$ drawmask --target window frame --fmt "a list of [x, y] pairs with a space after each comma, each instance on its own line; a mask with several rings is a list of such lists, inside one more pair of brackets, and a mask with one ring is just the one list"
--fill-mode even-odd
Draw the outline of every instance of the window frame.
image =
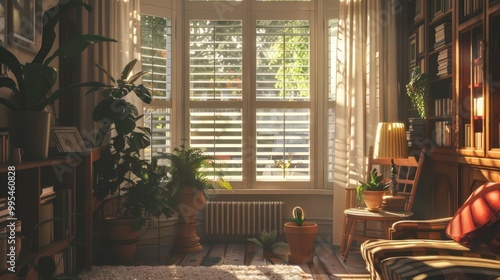
[[[323, 138], [328, 136], [328, 104], [328, 79], [327, 66], [328, 50], [327, 39], [320, 36], [328, 34], [328, 19], [322, 7], [329, 6], [324, 0], [315, 0], [300, 2], [287, 2], [285, 6], [283, 1], [271, 2], [259, 2], [255, 0], [246, 0], [238, 2], [219, 1], [211, 2], [197, 2], [181, 0], [172, 0], [171, 4], [158, 3], [154, 0], [141, 0], [141, 14], [166, 17], [172, 20], [172, 59], [172, 101], [157, 100], [152, 103], [151, 107], [171, 105], [172, 115], [172, 124], [172, 147], [180, 146], [183, 140], [189, 138], [189, 109], [193, 103], [189, 99], [189, 24], [190, 20], [204, 19], [215, 20], [242, 20], [243, 30], [243, 80], [255, 81], [256, 52], [247, 50], [254, 47], [256, 42], [256, 26], [257, 20], [308, 20], [310, 25], [310, 101], [306, 102], [310, 111], [310, 181], [256, 181], [256, 110], [265, 107], [295, 107], [299, 104], [286, 103], [280, 104], [275, 103], [267, 104], [255, 100], [255, 82], [244, 82], [242, 89], [244, 93], [242, 101], [228, 101], [224, 107], [239, 108], [243, 109], [243, 155], [252, 157], [250, 161], [243, 160], [243, 174], [242, 181], [232, 182], [234, 189], [330, 189], [332, 185], [328, 180], [328, 170], [319, 166], [328, 166], [328, 152], [325, 156], [324, 151], [328, 150], [328, 140]], [[283, 10], [290, 11], [286, 13], [276, 13]], [[239, 103], [239, 107], [230, 105]], [[159, 10], [159, 6], [165, 5]], [[249, 12], [248, 8], [254, 9]], [[253, 94], [244, 94], [249, 92]]]

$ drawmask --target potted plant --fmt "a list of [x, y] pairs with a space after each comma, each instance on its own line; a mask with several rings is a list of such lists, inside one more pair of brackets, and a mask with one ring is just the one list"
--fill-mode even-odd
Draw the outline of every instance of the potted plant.
[[80, 0], [65, 0], [44, 12], [43, 19], [44, 26], [41, 41], [41, 46], [31, 62], [22, 64], [15, 55], [4, 47], [0, 46], [0, 64], [6, 65], [12, 75], [5, 77], [0, 77], [0, 88], [4, 87], [12, 90], [12, 98], [0, 98], [0, 103], [11, 110], [8, 114], [11, 142], [13, 147], [23, 148], [25, 159], [45, 159], [48, 155], [49, 136], [51, 117], [50, 112], [45, 112], [44, 108], [59, 98], [64, 94], [74, 92], [83, 87], [97, 88], [105, 85], [99, 82], [88, 82], [69, 85], [56, 90], [52, 90], [57, 80], [57, 70], [49, 65], [56, 57], [71, 57], [79, 54], [93, 43], [108, 42], [116, 42], [116, 40], [90, 34], [81, 35], [60, 45], [58, 49], [50, 53], [56, 37], [55, 29], [60, 19], [68, 10], [79, 7], [83, 7], [90, 12], [92, 7]]
[[407, 94], [417, 110], [419, 115], [422, 119], [426, 118], [427, 113], [426, 102], [428, 97], [429, 91], [429, 83], [427, 74], [421, 73], [421, 69], [417, 65], [411, 74], [411, 78], [409, 82], [406, 86]]
[[304, 210], [301, 207], [297, 206], [292, 209], [292, 217], [289, 222], [285, 223], [284, 228], [285, 235], [289, 246], [290, 252], [288, 260], [289, 264], [298, 264], [313, 263], [313, 248], [318, 229], [317, 224], [312, 222], [305, 222], [306, 218]]
[[383, 201], [383, 197], [386, 191], [390, 185], [390, 181], [384, 179], [383, 174], [379, 175], [377, 170], [375, 167], [370, 173], [370, 181], [366, 182], [359, 181], [359, 184], [356, 188], [357, 193], [357, 197], [360, 201], [362, 196], [363, 198], [368, 210], [374, 212], [378, 212], [378, 210], [381, 206]]
[[265, 258], [270, 258], [274, 257], [273, 249], [279, 247], [283, 246], [287, 246], [287, 243], [280, 240], [276, 240], [277, 235], [277, 231], [276, 230], [272, 230], [271, 232], [262, 231], [258, 239], [255, 237], [247, 239], [247, 241], [252, 242], [256, 245], [262, 248], [263, 248], [263, 254]]
[[169, 153], [161, 153], [155, 158], [166, 160], [164, 172], [169, 176], [167, 187], [171, 194], [172, 204], [179, 214], [179, 223], [178, 236], [175, 247], [178, 252], [189, 253], [201, 251], [202, 247], [199, 242], [199, 238], [196, 233], [196, 229], [198, 224], [195, 217], [198, 212], [202, 209], [208, 196], [206, 190], [213, 189], [215, 184], [226, 189], [231, 189], [231, 184], [227, 181], [223, 179], [223, 175], [215, 162], [215, 157], [204, 154], [202, 150], [198, 148], [188, 148], [183, 144], [178, 148], [174, 148], [173, 152]]
[[157, 161], [150, 162], [141, 158], [140, 152], [150, 145], [150, 132], [148, 128], [136, 126], [136, 122], [142, 118], [136, 107], [125, 99], [130, 92], [134, 92], [143, 102], [147, 103], [151, 102], [151, 93], [142, 85], [135, 86], [134, 82], [147, 72], [142, 71], [130, 76], [137, 60], [133, 60], [123, 68], [120, 78], [115, 80], [103, 67], [97, 65], [110, 79], [114, 84], [101, 91], [103, 98], [93, 111], [93, 119], [101, 124], [95, 141], [100, 144], [113, 131], [110, 141], [102, 151], [100, 159], [95, 163], [95, 168], [98, 172], [98, 182], [95, 186], [94, 193], [102, 200], [107, 197], [115, 197], [117, 202], [117, 209], [114, 215], [105, 219], [106, 235], [111, 244], [116, 260], [121, 263], [129, 263], [134, 259], [139, 235], [139, 229], [149, 217], [164, 214], [169, 218], [172, 213], [168, 207], [169, 201], [169, 195], [164, 174], [158, 173]]

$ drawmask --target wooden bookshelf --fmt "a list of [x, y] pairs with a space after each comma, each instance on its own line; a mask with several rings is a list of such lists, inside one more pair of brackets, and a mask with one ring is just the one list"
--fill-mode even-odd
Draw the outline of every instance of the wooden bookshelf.
[[[500, 34], [495, 29], [500, 23], [500, 1], [496, 0], [485, 1], [479, 0], [412, 0], [407, 3], [405, 16], [408, 37], [424, 30], [425, 51], [417, 56], [415, 64], [411, 63], [412, 56], [408, 56], [407, 68], [411, 69], [416, 65], [424, 65], [422, 71], [430, 76], [430, 95], [427, 102], [429, 113], [425, 120], [425, 146], [428, 152], [428, 158], [424, 172], [425, 182], [423, 186], [424, 193], [420, 202], [424, 204], [425, 218], [443, 217], [452, 215], [468, 196], [473, 191], [484, 182], [495, 180], [500, 169]], [[421, 10], [421, 16], [415, 18], [415, 10]], [[409, 109], [406, 118], [414, 117]], [[423, 6], [417, 8], [417, 3]]]
[[[24, 237], [20, 244], [21, 250], [17, 257], [16, 270], [18, 271], [23, 265], [34, 262], [41, 256], [51, 256], [64, 250], [71, 251], [75, 237], [75, 221], [74, 217], [75, 213], [76, 167], [74, 159], [70, 157], [63, 157], [37, 161], [30, 161], [17, 164], [4, 164], [0, 166], [0, 197], [15, 197], [15, 208], [12, 219], [21, 220], [21, 232]], [[46, 205], [50, 205], [50, 217], [45, 216], [41, 209], [43, 204], [40, 196], [43, 188], [52, 186], [55, 194]], [[74, 267], [74, 258], [67, 253], [64, 266], [70, 269]], [[5, 269], [0, 274], [7, 279], [15, 275]], [[27, 279], [37, 279], [36, 273], [31, 267]], [[41, 221], [47, 219], [44, 228]]]

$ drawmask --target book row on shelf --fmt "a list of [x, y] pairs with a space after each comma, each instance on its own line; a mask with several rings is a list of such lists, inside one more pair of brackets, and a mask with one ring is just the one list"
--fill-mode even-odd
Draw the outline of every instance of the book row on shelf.
[[464, 141], [465, 147], [473, 147], [473, 145], [471, 141], [473, 136], [474, 138], [474, 147], [477, 148], [483, 148], [484, 134], [482, 131], [472, 132], [471, 124], [465, 124], [465, 143]]
[[435, 116], [439, 117], [440, 116], [447, 116], [451, 115], [452, 111], [452, 99], [450, 98], [444, 98], [442, 99], [435, 99], [434, 102], [435, 104], [434, 111]]
[[425, 137], [425, 132], [424, 121], [423, 119], [415, 118], [409, 118], [409, 122], [408, 129], [406, 133], [407, 137], [408, 145], [410, 148], [414, 143], [421, 142]]
[[474, 59], [473, 68], [473, 84], [476, 84], [474, 85], [481, 83], [483, 80], [483, 61], [482, 57], [477, 57], [479, 58]]
[[436, 121], [434, 125], [434, 132], [433, 134], [435, 143], [439, 146], [450, 147], [452, 143], [451, 132], [452, 131], [451, 126], [451, 122], [449, 121]]
[[463, 6], [462, 15], [463, 17], [467, 17], [472, 15], [479, 11], [483, 8], [484, 0], [463, 0]]
[[434, 1], [430, 1], [431, 5], [431, 13], [434, 18], [443, 14], [446, 13], [451, 10], [451, 0], [432, 0]]

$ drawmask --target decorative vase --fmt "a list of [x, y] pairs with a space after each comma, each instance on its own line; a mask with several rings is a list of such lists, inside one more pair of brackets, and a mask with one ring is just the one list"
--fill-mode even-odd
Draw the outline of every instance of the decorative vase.
[[50, 130], [51, 118], [52, 114], [50, 112], [40, 111], [12, 111], [8, 113], [9, 132], [11, 151], [14, 148], [23, 148], [23, 160], [42, 160], [48, 158], [48, 153]]
[[135, 228], [140, 219], [138, 218], [109, 217], [105, 218], [106, 237], [109, 242], [111, 252], [115, 263], [124, 264], [131, 264], [135, 259], [139, 237], [139, 230]]
[[177, 208], [179, 216], [178, 233], [175, 245], [175, 251], [182, 253], [192, 253], [202, 251], [203, 248], [199, 241], [200, 239], [196, 232], [199, 222], [196, 221], [196, 214], [205, 206], [205, 197], [204, 192], [194, 187], [185, 187], [178, 191], [178, 195], [179, 203]]
[[383, 198], [383, 197], [385, 193], [384, 191], [372, 191], [364, 190], [363, 193], [365, 203], [367, 207], [368, 211], [374, 212], [378, 212], [380, 207], [382, 206]]
[[290, 253], [288, 257], [288, 262], [291, 264], [304, 264], [313, 262], [313, 248], [316, 236], [318, 231], [318, 227], [316, 223], [308, 222], [303, 222], [302, 226], [298, 226], [295, 222], [287, 222], [284, 226], [284, 230], [287, 241], [289, 247]]

